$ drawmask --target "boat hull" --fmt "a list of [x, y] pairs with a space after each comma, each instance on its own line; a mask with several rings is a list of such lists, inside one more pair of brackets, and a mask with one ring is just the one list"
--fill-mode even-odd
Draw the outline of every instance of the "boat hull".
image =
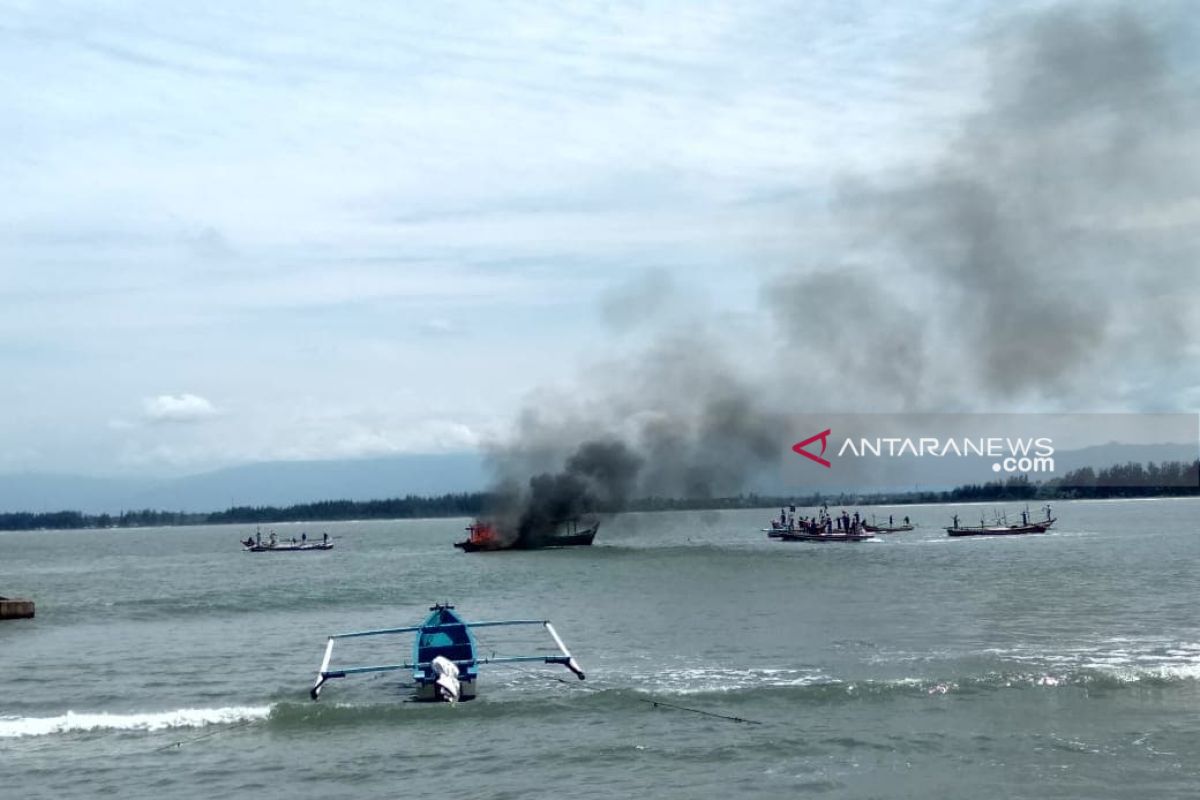
[[864, 525], [864, 529], [869, 532], [882, 534], [912, 531], [915, 527], [911, 525], [891, 526], [886, 526]]
[[293, 545], [289, 544], [285, 545], [281, 544], [275, 546], [265, 545], [243, 546], [243, 551], [256, 553], [263, 552], [295, 552], [326, 551], [334, 549], [334, 543], [328, 543], [302, 544]]
[[556, 536], [534, 543], [524, 544], [519, 542], [511, 544], [490, 543], [482, 544], [466, 540], [454, 543], [454, 547], [461, 549], [465, 552], [494, 552], [498, 551], [548, 549], [562, 547], [591, 546], [598, 529], [598, 525], [585, 531], [570, 535]]
[[1045, 533], [1055, 523], [1055, 518], [1041, 522], [1025, 525], [998, 526], [962, 527], [946, 527], [947, 535], [953, 537], [980, 536], [1003, 536]]
[[442, 657], [456, 664], [459, 670], [457, 677], [460, 685], [458, 701], [475, 697], [475, 684], [478, 673], [476, 643], [470, 628], [450, 605], [435, 605], [417, 633], [413, 646], [413, 680], [416, 687], [414, 697], [418, 700], [434, 702], [448, 702], [438, 690], [437, 681], [438, 675], [432, 664], [435, 658]]
[[[448, 702], [438, 691], [434, 681], [419, 683], [413, 695], [413, 699], [420, 702]], [[469, 701], [476, 698], [476, 680], [460, 680], [460, 694], [457, 702]]]
[[843, 534], [833, 533], [829, 534], [813, 533], [789, 533], [785, 532], [776, 537], [783, 541], [841, 542], [855, 542], [871, 540], [875, 538], [874, 533], [854, 534]]

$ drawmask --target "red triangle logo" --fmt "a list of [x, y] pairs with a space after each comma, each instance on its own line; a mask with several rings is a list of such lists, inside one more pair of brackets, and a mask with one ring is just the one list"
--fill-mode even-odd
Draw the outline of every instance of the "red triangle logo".
[[[827, 447], [827, 440], [831, 433], [831, 429], [827, 429], [822, 432], [808, 438], [793, 445], [792, 450], [797, 453], [827, 468], [831, 468], [831, 462], [822, 457], [826, 451]], [[809, 445], [820, 440], [821, 446], [819, 455], [812, 453], [805, 449]]]

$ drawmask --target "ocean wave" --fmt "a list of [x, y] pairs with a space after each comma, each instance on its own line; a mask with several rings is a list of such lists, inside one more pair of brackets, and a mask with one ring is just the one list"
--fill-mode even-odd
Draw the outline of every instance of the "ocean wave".
[[398, 701], [358, 703], [280, 703], [270, 717], [272, 728], [319, 728], [378, 724], [431, 726], [475, 724], [488, 719], [529, 717], [544, 720], [563, 715], [606, 713], [631, 713], [657, 704], [758, 718], [772, 715], [769, 709], [905, 701], [935, 701], [1009, 692], [1126, 691], [1139, 687], [1162, 688], [1196, 686], [1200, 676], [1200, 666], [1172, 668], [1155, 667], [1120, 670], [999, 671], [980, 674], [882, 679], [850, 679], [822, 676], [798, 670], [757, 670], [733, 677], [725, 670], [688, 670], [662, 676], [650, 682], [632, 679], [621, 686], [609, 678], [585, 683], [546, 684], [536, 691], [512, 691], [513, 687], [500, 687], [450, 711], [438, 705]]
[[640, 690], [648, 692], [662, 692], [675, 695], [706, 694], [721, 694], [751, 688], [759, 689], [804, 686], [834, 682], [833, 677], [814, 669], [772, 668], [753, 668], [747, 669], [708, 667], [696, 667], [650, 673], [629, 673], [628, 680]]
[[84, 732], [131, 731], [152, 732], [177, 728], [195, 728], [213, 725], [241, 723], [268, 719], [272, 706], [238, 706], [219, 708], [188, 708], [169, 711], [132, 713], [80, 712], [68, 711], [62, 715], [50, 717], [24, 717], [0, 716], [0, 738], [8, 738]]
[[850, 702], [863, 700], [950, 695], [969, 695], [1023, 689], [1041, 690], [1076, 689], [1091, 691], [1120, 690], [1140, 687], [1163, 688], [1194, 686], [1200, 683], [1200, 664], [1148, 665], [1095, 665], [1062, 670], [1056, 669], [996, 671], [973, 675], [956, 675], [886, 679], [841, 679], [803, 678], [787, 682], [764, 680], [758, 682], [741, 681], [718, 688], [682, 685], [674, 687], [666, 684], [631, 690], [645, 697], [673, 696], [733, 703], [770, 696], [802, 703]]
[[144, 732], [261, 722], [275, 729], [317, 729], [371, 725], [455, 726], [489, 719], [625, 712], [662, 702], [757, 718], [767, 712], [758, 709], [962, 698], [1012, 691], [1032, 692], [1081, 691], [1090, 693], [1200, 687], [1200, 663], [1048, 665], [971, 674], [952, 674], [862, 679], [832, 676], [810, 669], [764, 668], [744, 670], [721, 668], [693, 668], [649, 674], [608, 675], [585, 683], [529, 680], [511, 684], [492, 684], [492, 690], [452, 710], [436, 704], [414, 703], [406, 696], [378, 697], [366, 702], [302, 702], [281, 700], [270, 705], [195, 708], [139, 713], [73, 712], [47, 717], [0, 716], [0, 739], [79, 733]]

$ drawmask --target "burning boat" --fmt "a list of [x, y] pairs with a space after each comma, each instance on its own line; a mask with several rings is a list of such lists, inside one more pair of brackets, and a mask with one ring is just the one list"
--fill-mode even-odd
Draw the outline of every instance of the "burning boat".
[[463, 541], [454, 543], [454, 547], [459, 548], [466, 552], [485, 552], [507, 550], [525, 550], [577, 546], [590, 546], [598, 530], [599, 523], [593, 523], [580, 531], [579, 519], [567, 521], [556, 526], [551, 532], [541, 536], [522, 535], [506, 536], [498, 529], [494, 523], [477, 520], [474, 524], [467, 526], [468, 538]]

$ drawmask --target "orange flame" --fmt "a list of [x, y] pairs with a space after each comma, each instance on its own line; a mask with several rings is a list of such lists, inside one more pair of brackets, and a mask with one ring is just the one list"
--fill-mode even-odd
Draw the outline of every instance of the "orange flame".
[[485, 545], [495, 544], [500, 542], [500, 538], [490, 523], [478, 521], [469, 528], [470, 532], [469, 540], [472, 544]]

